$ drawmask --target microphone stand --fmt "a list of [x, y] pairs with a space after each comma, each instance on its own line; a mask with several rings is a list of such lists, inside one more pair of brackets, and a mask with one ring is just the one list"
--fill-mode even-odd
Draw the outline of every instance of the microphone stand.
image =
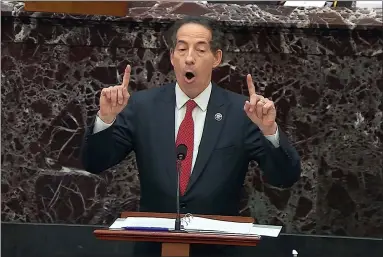
[[185, 144], [181, 144], [177, 146], [176, 160], [177, 180], [177, 189], [176, 200], [177, 204], [176, 208], [177, 212], [175, 222], [175, 231], [180, 232], [183, 227], [181, 224], [180, 209], [180, 180], [181, 164], [182, 160], [184, 160], [187, 154], [187, 148]]
[[181, 163], [181, 159], [177, 159], [177, 196], [176, 194], [177, 200], [177, 211], [175, 223], [175, 231], [181, 231], [181, 226], [180, 209], [180, 179]]

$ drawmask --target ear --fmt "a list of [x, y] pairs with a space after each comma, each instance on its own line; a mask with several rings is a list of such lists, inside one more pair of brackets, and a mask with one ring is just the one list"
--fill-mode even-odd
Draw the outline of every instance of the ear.
[[174, 58], [174, 50], [172, 49], [170, 49], [170, 60], [173, 67], [174, 67], [174, 60], [173, 62]]
[[214, 68], [218, 67], [221, 63], [223, 54], [222, 52], [223, 51], [219, 49], [215, 52], [214, 57], [213, 68]]

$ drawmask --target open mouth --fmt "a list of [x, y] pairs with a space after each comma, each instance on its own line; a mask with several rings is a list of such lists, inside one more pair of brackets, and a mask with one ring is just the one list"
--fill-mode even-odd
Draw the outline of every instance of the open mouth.
[[186, 81], [190, 83], [191, 82], [194, 80], [195, 76], [196, 75], [192, 72], [186, 72], [185, 75]]

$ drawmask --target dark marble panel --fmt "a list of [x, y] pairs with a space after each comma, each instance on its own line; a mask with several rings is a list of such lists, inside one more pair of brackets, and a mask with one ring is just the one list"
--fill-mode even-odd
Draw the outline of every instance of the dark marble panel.
[[[166, 34], [171, 24], [167, 23], [157, 23], [149, 22], [139, 23], [135, 22], [121, 23], [69, 20], [39, 19], [28, 17], [21, 19], [13, 17], [2, 17], [2, 42], [9, 42], [33, 44], [83, 46], [116, 47], [155, 49], [167, 49]], [[228, 27], [224, 25], [220, 27], [225, 33], [224, 47], [227, 52], [234, 52], [251, 53], [255, 52], [266, 53], [284, 53], [300, 55], [304, 56], [308, 54], [319, 55], [345, 55], [378, 56], [383, 54], [383, 32], [379, 30], [341, 30], [303, 29], [284, 29], [253, 27]]]
[[349, 56], [355, 55], [360, 56], [373, 56], [382, 58], [383, 52], [383, 31], [372, 29], [370, 30], [333, 30], [321, 31], [321, 35], [317, 37], [317, 42], [321, 55], [327, 55], [331, 56], [335, 55], [344, 56], [344, 55]]
[[40, 44], [83, 46], [90, 46], [111, 47], [115, 46], [122, 47], [165, 48], [166, 44], [163, 39], [164, 33], [169, 28], [170, 24], [153, 23], [149, 22], [142, 23], [136, 22], [123, 22], [119, 23], [84, 20], [72, 20], [44, 18], [26, 17], [8, 17], [6, 16], [2, 18], [2, 41], [5, 42], [29, 43]]
[[317, 201], [317, 229], [325, 233], [345, 235], [372, 236], [382, 237], [383, 227], [383, 75], [383, 60], [378, 58], [329, 56], [323, 58], [322, 69], [325, 75], [325, 83], [322, 87], [321, 100], [317, 103], [320, 111], [317, 119], [319, 144], [317, 145], [319, 154], [318, 172], [317, 183], [321, 186]]
[[[89, 46], [131, 48], [160, 49], [167, 49], [166, 36], [171, 24], [161, 23], [154, 24], [149, 22], [141, 23], [111, 23], [94, 22], [90, 21], [86, 22], [74, 20], [61, 20], [28, 18], [22, 19], [11, 17], [3, 17], [2, 40], [4, 42], [26, 43], [52, 45]], [[225, 33], [225, 50], [229, 52], [262, 52], [269, 53], [274, 52], [278, 53], [311, 54], [320, 54], [321, 48], [318, 44], [317, 39], [321, 32], [317, 30], [309, 29], [304, 30], [300, 29], [287, 29], [282, 31], [271, 28], [249, 27], [236, 27], [230, 28], [222, 26], [221, 28]]]
[[[151, 67], [143, 62], [138, 59], [152, 60], [157, 56], [160, 61], [163, 56], [148, 49], [139, 54], [140, 49], [117, 49], [93, 48], [23, 44], [14, 44], [3, 47], [2, 55], [2, 108], [2, 215], [4, 220], [35, 222], [61, 222], [93, 224], [110, 222], [123, 210], [135, 210], [139, 196], [138, 179], [134, 160], [130, 157], [120, 166], [104, 174], [100, 178], [81, 170], [79, 159], [79, 149], [86, 122], [96, 113], [100, 88], [115, 84], [120, 80], [119, 73], [126, 65], [127, 58], [134, 67], [132, 86], [133, 90], [142, 89], [144, 80], [156, 80], [158, 71], [150, 73]], [[153, 82], [145, 84], [155, 86]]]
[[[317, 118], [318, 112], [317, 105], [320, 98], [320, 85], [324, 75], [315, 71], [320, 69], [321, 58], [316, 56], [309, 56], [301, 57], [283, 54], [279, 55], [256, 54], [248, 55], [241, 55], [233, 54], [232, 60], [236, 68], [235, 73], [239, 73], [238, 82], [235, 81], [236, 75], [230, 73], [230, 80], [234, 82], [233, 85], [238, 84], [248, 72], [252, 74], [259, 93], [272, 99], [276, 103], [278, 115], [278, 122], [294, 144], [302, 157], [303, 174], [301, 180], [291, 190], [282, 190], [271, 188], [261, 182], [258, 170], [255, 163], [251, 163], [245, 186], [249, 199], [247, 206], [248, 210], [260, 223], [273, 224], [283, 224], [286, 231], [298, 231], [304, 233], [312, 233], [312, 226], [307, 226], [316, 220], [316, 208], [315, 204], [318, 191], [318, 185], [313, 179], [317, 174], [317, 149], [313, 141], [317, 132], [317, 128], [314, 122]], [[247, 94], [246, 87], [243, 80], [241, 94]], [[222, 74], [227, 74], [226, 70]]]
[[[21, 18], [4, 16], [2, 20], [2, 27], [1, 36], [3, 42], [9, 42], [34, 44], [84, 46], [115, 47], [140, 48], [150, 49], [167, 48], [166, 35], [171, 23], [165, 22], [157, 23], [149, 22], [129, 22], [119, 23], [84, 20], [59, 19], [27, 17]], [[231, 52], [287, 53], [301, 55], [313, 54], [318, 55], [353, 55], [374, 56], [383, 55], [383, 30], [327, 30], [311, 28], [297, 29], [289, 29], [237, 26], [227, 26], [222, 23], [220, 28], [225, 32], [224, 46], [226, 51]]]

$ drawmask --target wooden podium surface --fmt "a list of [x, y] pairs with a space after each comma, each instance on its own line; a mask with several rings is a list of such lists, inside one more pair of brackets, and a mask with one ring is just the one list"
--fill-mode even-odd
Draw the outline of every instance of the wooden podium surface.
[[[114, 240], [135, 241], [158, 242], [162, 243], [162, 256], [180, 256], [184, 257], [189, 256], [190, 244], [216, 244], [225, 245], [248, 246], [256, 246], [260, 238], [256, 236], [232, 235], [206, 233], [174, 232], [156, 232], [140, 231], [118, 230], [99, 229], [94, 231], [96, 238], [103, 240]], [[122, 218], [131, 217], [148, 217], [171, 218], [175, 218], [176, 214], [162, 213], [130, 212], [123, 212], [121, 216]], [[254, 220], [248, 217], [222, 216], [200, 215], [196, 216], [215, 219], [226, 221], [241, 222], [253, 222]]]
[[43, 12], [60, 13], [78, 14], [91, 15], [101, 15], [122, 16], [126, 16], [128, 9], [128, 1], [25, 1], [25, 5], [24, 9], [27, 11]]

